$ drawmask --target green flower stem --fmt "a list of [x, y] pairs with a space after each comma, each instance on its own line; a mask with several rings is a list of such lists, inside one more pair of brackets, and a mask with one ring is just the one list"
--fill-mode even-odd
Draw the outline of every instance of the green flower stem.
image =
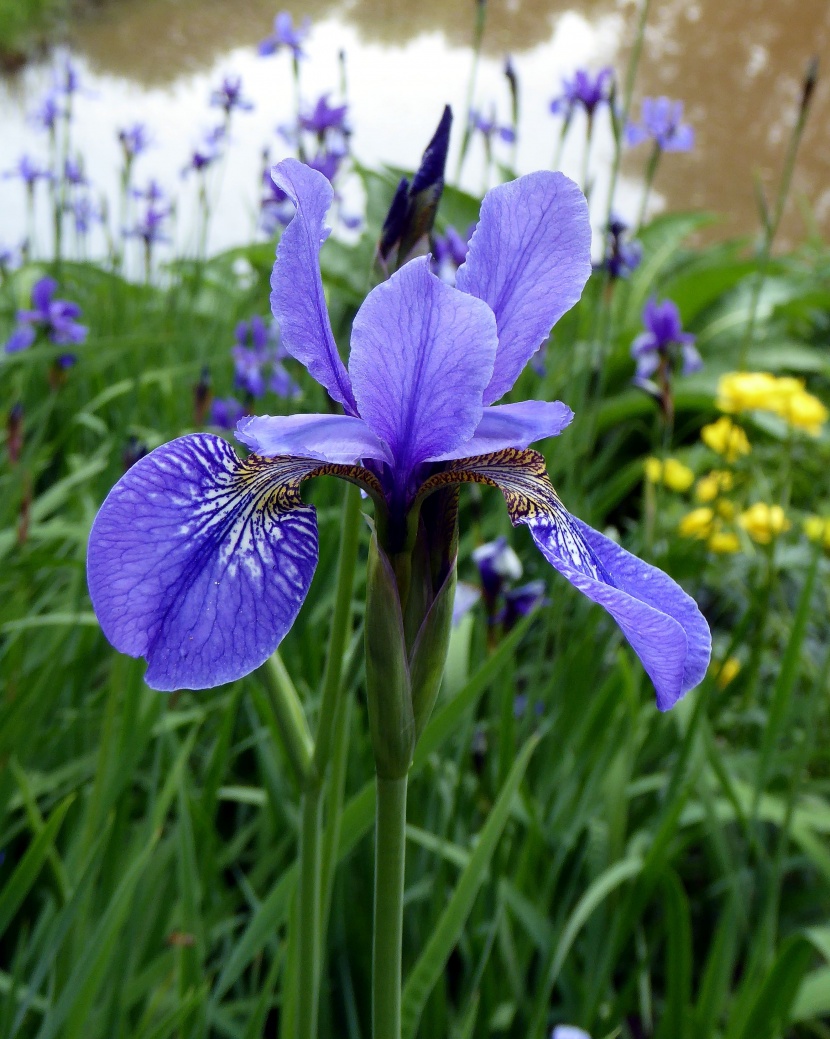
[[373, 960], [372, 1039], [401, 1039], [401, 979], [407, 776], [391, 779], [378, 776], [377, 780]]
[[302, 799], [298, 895], [299, 907], [297, 944], [298, 954], [298, 999], [295, 1005], [297, 1039], [317, 1039], [317, 1029], [319, 994], [321, 936], [320, 929], [320, 886], [321, 877], [320, 840], [322, 825], [322, 783], [316, 781], [310, 783], [304, 792]]

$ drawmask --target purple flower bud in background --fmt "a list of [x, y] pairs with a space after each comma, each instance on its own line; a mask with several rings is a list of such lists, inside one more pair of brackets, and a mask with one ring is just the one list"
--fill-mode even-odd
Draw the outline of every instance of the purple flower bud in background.
[[221, 107], [228, 117], [234, 110], [247, 111], [254, 109], [253, 103], [242, 95], [242, 81], [239, 75], [230, 75], [224, 77], [219, 87], [211, 93], [210, 106]]
[[284, 48], [289, 49], [296, 61], [306, 56], [301, 46], [311, 30], [311, 21], [307, 16], [300, 25], [294, 28], [291, 13], [283, 11], [278, 14], [274, 21], [274, 30], [272, 34], [261, 41], [258, 47], [259, 56], [269, 56]]
[[695, 346], [695, 335], [683, 331], [678, 308], [672, 300], [665, 300], [659, 303], [652, 297], [644, 307], [642, 318], [646, 331], [635, 339], [631, 348], [631, 354], [636, 363], [635, 381], [639, 383], [650, 379], [661, 366], [672, 366], [679, 352], [682, 374], [687, 375], [699, 370], [703, 362]]
[[146, 125], [141, 122], [137, 122], [118, 131], [118, 139], [124, 152], [125, 157], [128, 161], [133, 159], [148, 149], [151, 144], [151, 137]]
[[643, 98], [641, 109], [641, 119], [639, 123], [630, 122], [625, 128], [625, 141], [630, 146], [635, 146], [650, 138], [662, 152], [690, 151], [694, 145], [694, 130], [690, 125], [682, 122], [683, 114], [683, 101], [675, 101], [662, 96], [657, 98]]
[[630, 228], [620, 217], [613, 216], [607, 228], [606, 256], [596, 269], [606, 269], [612, 279], [619, 279], [628, 277], [631, 272], [638, 267], [642, 259], [642, 245], [638, 242], [627, 242], [622, 238]]
[[53, 279], [46, 277], [36, 282], [32, 290], [32, 304], [34, 309], [18, 311], [17, 316], [19, 326], [5, 345], [5, 351], [9, 353], [18, 352], [31, 346], [35, 339], [37, 332], [41, 331], [53, 344], [62, 345], [85, 342], [88, 329], [75, 321], [82, 311], [77, 304], [67, 301], [53, 298], [58, 285]]
[[225, 430], [230, 430], [234, 428], [239, 420], [245, 416], [246, 412], [244, 406], [233, 397], [222, 399], [217, 397], [211, 402], [209, 421], [210, 425]]
[[77, 355], [70, 353], [62, 353], [55, 360], [55, 365], [59, 371], [67, 371], [77, 363]]
[[452, 626], [456, 628], [463, 618], [481, 598], [481, 590], [473, 585], [463, 581], [459, 581], [456, 586], [452, 617]]
[[612, 67], [604, 67], [594, 77], [589, 70], [581, 69], [577, 70], [572, 79], [564, 78], [562, 82], [562, 94], [550, 102], [550, 112], [563, 116], [567, 122], [571, 119], [576, 109], [581, 108], [592, 118], [597, 108], [604, 104], [610, 103], [611, 90], [614, 73]]
[[63, 66], [54, 74], [53, 87], [55, 91], [68, 97], [71, 97], [81, 89], [81, 81], [77, 68], [68, 55], [63, 58]]

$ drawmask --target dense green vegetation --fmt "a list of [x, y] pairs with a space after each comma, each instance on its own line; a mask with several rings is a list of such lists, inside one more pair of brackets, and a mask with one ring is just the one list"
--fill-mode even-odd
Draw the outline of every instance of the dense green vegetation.
[[[579, 1025], [597, 1039], [774, 1039], [830, 1036], [830, 712], [829, 538], [804, 521], [829, 515], [830, 437], [825, 422], [811, 432], [764, 406], [732, 412], [752, 451], [725, 459], [700, 438], [719, 417], [718, 379], [739, 369], [801, 378], [810, 394], [830, 402], [830, 250], [818, 239], [770, 261], [741, 241], [698, 248], [688, 242], [707, 217], [672, 213], [641, 228], [642, 261], [625, 281], [595, 271], [581, 302], [561, 320], [543, 354], [544, 373], [528, 367], [509, 399], [565, 400], [577, 414], [571, 429], [542, 445], [553, 484], [570, 510], [677, 578], [700, 603], [714, 635], [713, 668], [704, 683], [667, 714], [657, 712], [650, 683], [613, 622], [549, 569], [523, 529], [511, 530], [499, 492], [474, 486], [461, 493], [460, 578], [477, 584], [472, 548], [506, 534], [530, 578], [544, 578], [549, 600], [511, 629], [489, 625], [480, 603], [454, 628], [441, 696], [416, 753], [410, 782], [404, 930], [404, 1036], [546, 1038], [559, 1023]], [[60, 348], [44, 343], [2, 358], [0, 401], [7, 428], [0, 478], [0, 1038], [81, 1039], [287, 1036], [303, 1008], [291, 1004], [301, 795], [274, 711], [272, 679], [262, 672], [210, 692], [155, 693], [141, 681], [145, 664], [116, 654], [98, 629], [85, 586], [86, 543], [95, 511], [136, 452], [206, 425], [205, 396], [233, 393], [232, 347], [236, 322], [267, 312], [273, 241], [198, 261], [176, 260], [142, 285], [90, 261], [30, 262], [2, 277], [0, 338], [7, 338], [37, 279], [49, 272], [65, 297], [79, 303], [90, 334], [67, 371], [55, 365]], [[324, 791], [324, 854], [323, 911], [329, 921], [321, 966], [320, 1036], [354, 1039], [369, 1035], [374, 773], [365, 705], [362, 622], [369, 529], [361, 532], [332, 761]], [[319, 507], [320, 562], [308, 599], [279, 652], [316, 732], [343, 519], [344, 486], [316, 479], [303, 493]], [[674, 381], [674, 421], [669, 425], [653, 397], [632, 385], [631, 345], [650, 297], [673, 299], [704, 360], [701, 372]], [[366, 293], [380, 227], [397, 181], [393, 173], [364, 171], [368, 217], [357, 244], [331, 239], [321, 255], [337, 342], [345, 353], [352, 317]], [[731, 473], [714, 514], [688, 538], [678, 528], [701, 499], [644, 478], [644, 459], [669, 455], [702, 479], [713, 470]], [[297, 363], [287, 361], [302, 400], [265, 396], [259, 412], [325, 411], [324, 394]], [[436, 227], [467, 227], [480, 201], [447, 187]], [[756, 503], [780, 506], [787, 522], [775, 525], [736, 521]], [[728, 551], [715, 551], [710, 535], [721, 521], [737, 539]]]

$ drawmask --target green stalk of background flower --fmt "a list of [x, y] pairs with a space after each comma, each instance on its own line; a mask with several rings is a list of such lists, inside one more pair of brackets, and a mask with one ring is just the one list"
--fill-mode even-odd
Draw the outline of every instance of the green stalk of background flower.
[[778, 231], [792, 181], [798, 150], [803, 136], [813, 97], [818, 74], [818, 58], [813, 58], [809, 64], [805, 75], [798, 115], [789, 139], [784, 165], [772, 213], [768, 209], [762, 190], [758, 187], [758, 199], [762, 225], [762, 235], [757, 254], [758, 267], [752, 286], [748, 318], [740, 348], [738, 366], [739, 370], [745, 369], [749, 350], [755, 331], [761, 294], [766, 280], [773, 243]]

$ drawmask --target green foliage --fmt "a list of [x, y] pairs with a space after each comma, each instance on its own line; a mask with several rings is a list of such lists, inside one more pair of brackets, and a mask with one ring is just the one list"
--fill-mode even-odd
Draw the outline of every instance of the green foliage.
[[[654, 401], [630, 387], [629, 348], [646, 298], [671, 296], [702, 345], [704, 372], [677, 385], [673, 452], [700, 476], [721, 464], [699, 440], [699, 426], [714, 419], [717, 376], [735, 366], [756, 266], [737, 245], [692, 249], [685, 244], [702, 217], [663, 217], [644, 231], [644, 266], [608, 293], [599, 274], [545, 351], [546, 374], [523, 374], [515, 397], [564, 398], [578, 414], [572, 429], [546, 448], [553, 480], [568, 507], [682, 579], [712, 621], [717, 664], [736, 656], [742, 669], [725, 688], [713, 676], [668, 716], [656, 712], [648, 683], [611, 622], [550, 572], [519, 530], [511, 538], [529, 577], [548, 576], [551, 602], [507, 633], [489, 629], [478, 612], [452, 632], [449, 669], [434, 712], [416, 747], [410, 785], [404, 932], [405, 1014], [409, 1036], [544, 1039], [556, 1023], [579, 1024], [595, 1036], [740, 1039], [826, 1036], [830, 1001], [830, 835], [827, 556], [807, 542], [797, 520], [807, 512], [827, 512], [828, 439], [799, 436], [759, 414], [745, 419], [754, 453], [735, 465], [736, 509], [758, 498], [785, 503], [794, 527], [769, 549], [742, 538], [740, 552], [720, 557], [677, 533], [679, 517], [695, 505], [692, 495], [642, 485], [643, 457], [662, 450], [662, 430]], [[0, 469], [0, 756], [0, 925], [0, 1039], [146, 1039], [273, 1036], [302, 1008], [283, 1008], [295, 951], [287, 938], [297, 890], [301, 787], [258, 676], [208, 693], [161, 696], [143, 686], [142, 664], [116, 655], [97, 630], [84, 584], [85, 541], [96, 509], [121, 472], [130, 436], [151, 447], [199, 426], [192, 391], [206, 365], [217, 397], [231, 392], [234, 322], [264, 311], [272, 247], [252, 246], [191, 269], [170, 270], [165, 287], [138, 286], [85, 264], [64, 264], [58, 273], [63, 294], [79, 301], [92, 331], [73, 370], [49, 384], [50, 350], [40, 347], [2, 361], [2, 409], [24, 403], [23, 454]], [[338, 864], [321, 883], [331, 922], [322, 967], [320, 1036], [356, 1038], [368, 1034], [374, 774], [360, 655], [369, 529], [362, 531], [350, 645], [342, 670], [348, 705], [335, 732], [327, 817], [340, 797], [343, 816], [324, 835]], [[828, 257], [813, 248], [770, 264], [750, 354], [754, 366], [807, 377], [809, 388], [827, 400]], [[320, 565], [302, 614], [280, 651], [315, 732], [341, 527], [340, 489], [321, 481], [308, 490], [320, 513]], [[395, 179], [365, 173], [377, 211], [359, 244], [326, 246], [323, 269], [341, 344], [366, 285], [375, 231]], [[508, 529], [499, 495], [475, 488], [462, 495], [460, 577], [474, 580], [471, 549]], [[40, 271], [29, 266], [0, 287], [0, 339]], [[475, 201], [450, 191], [440, 219], [464, 225]], [[306, 411], [324, 408], [321, 391], [295, 367]], [[255, 268], [255, 284], [241, 287], [230, 272], [240, 254]], [[295, 405], [270, 397], [272, 413]]]

